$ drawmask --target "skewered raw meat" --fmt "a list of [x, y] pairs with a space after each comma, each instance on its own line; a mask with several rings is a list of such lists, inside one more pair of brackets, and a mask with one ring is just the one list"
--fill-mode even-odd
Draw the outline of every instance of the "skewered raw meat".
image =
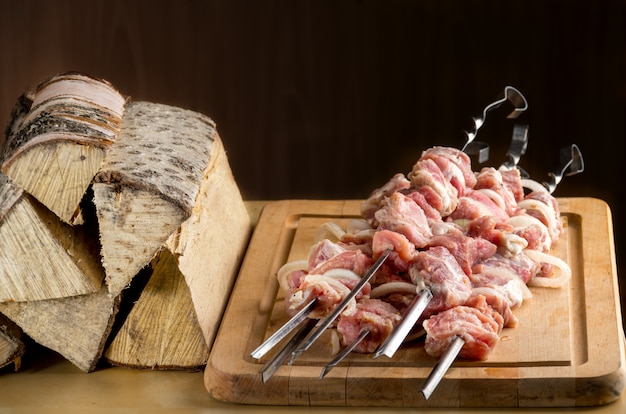
[[427, 334], [425, 344], [425, 350], [431, 356], [441, 357], [455, 337], [462, 337], [465, 343], [458, 357], [477, 360], [486, 360], [489, 354], [497, 343], [504, 323], [503, 317], [488, 304], [485, 297], [481, 295], [471, 297], [467, 304], [449, 309], [431, 317], [422, 324]]
[[359, 336], [361, 332], [365, 330], [369, 331], [368, 335], [361, 341], [358, 344], [354, 351], [364, 353], [371, 353], [375, 351], [380, 344], [389, 334], [395, 325], [401, 318], [401, 314], [393, 305], [380, 299], [364, 298], [357, 303], [355, 311], [350, 314], [343, 314], [340, 318], [337, 324], [337, 331], [342, 334], [342, 345], [345, 346], [352, 343]]
[[561, 287], [570, 275], [568, 265], [548, 253], [562, 231], [558, 202], [546, 191], [533, 191], [525, 195], [519, 170], [512, 168], [484, 168], [474, 174], [468, 155], [454, 148], [435, 147], [425, 151], [407, 176], [396, 174], [380, 188], [375, 190], [361, 206], [362, 219], [357, 227], [345, 231], [332, 224], [325, 227], [334, 240], [326, 239], [313, 246], [306, 261], [287, 263], [278, 273], [279, 283], [287, 293], [286, 305], [289, 314], [293, 314], [312, 299], [316, 299], [315, 310], [309, 317], [321, 318], [342, 300], [376, 258], [390, 248], [391, 253], [372, 279], [342, 313], [336, 326], [342, 337], [342, 345], [347, 346], [357, 339], [361, 341], [354, 350], [358, 352], [374, 352], [400, 319], [400, 315], [422, 289], [428, 289], [433, 296], [420, 317], [426, 333], [425, 351], [439, 357], [456, 336], [466, 341], [460, 354], [462, 358], [485, 360], [496, 343], [503, 327], [514, 327], [517, 321], [513, 311], [532, 295], [526, 284]]

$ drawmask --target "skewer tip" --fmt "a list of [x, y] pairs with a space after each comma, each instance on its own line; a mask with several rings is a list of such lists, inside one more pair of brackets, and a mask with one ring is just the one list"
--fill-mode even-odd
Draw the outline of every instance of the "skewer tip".
[[432, 394], [433, 390], [420, 389], [420, 393], [421, 393], [425, 400], [428, 400]]
[[289, 360], [287, 364], [291, 366], [294, 362], [305, 350], [300, 348], [292, 352]]

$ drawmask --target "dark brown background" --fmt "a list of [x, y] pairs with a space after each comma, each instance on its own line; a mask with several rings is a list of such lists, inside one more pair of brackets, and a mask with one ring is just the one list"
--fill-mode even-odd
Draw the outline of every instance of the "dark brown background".
[[[623, 190], [626, 93], [626, 8], [623, 1], [372, 1], [246, 1], [152, 0], [146, 1], [0, 0], [0, 123], [3, 127], [19, 93], [59, 71], [78, 70], [110, 80], [122, 93], [138, 99], [171, 104], [203, 112], [215, 120], [230, 157], [231, 166], [246, 199], [323, 198], [362, 198], [396, 172], [408, 172], [423, 149], [436, 144], [460, 145], [471, 120], [509, 84], [521, 89], [531, 105], [521, 121], [530, 123], [530, 145], [521, 165], [541, 181], [558, 161], [558, 149], [576, 142], [585, 156], [586, 173], [564, 180], [555, 195], [598, 197], [608, 202], [613, 212], [619, 265], [626, 259], [624, 248]], [[492, 114], [479, 137], [492, 144], [492, 164], [501, 163], [513, 122], [504, 120], [505, 108]]]

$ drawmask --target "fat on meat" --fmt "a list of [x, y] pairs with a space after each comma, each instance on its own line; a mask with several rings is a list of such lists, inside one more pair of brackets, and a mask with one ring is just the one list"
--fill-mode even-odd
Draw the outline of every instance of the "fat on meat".
[[344, 252], [346, 249], [341, 245], [333, 242], [327, 239], [324, 239], [319, 242], [314, 244], [309, 250], [308, 257], [308, 269], [312, 269], [322, 263], [339, 254]]
[[[287, 284], [289, 291], [287, 292], [285, 304], [287, 313], [293, 315], [304, 305], [314, 298], [318, 299], [314, 315], [320, 317], [328, 313], [344, 298], [371, 266], [373, 262], [371, 258], [359, 249], [347, 249], [339, 243], [334, 243], [328, 240], [323, 240], [312, 247], [309, 252], [308, 263], [308, 269], [294, 271], [287, 276]], [[328, 272], [336, 269], [347, 270], [353, 277], [328, 276]], [[372, 287], [368, 282], [360, 292], [359, 296], [367, 296]]]
[[423, 187], [427, 188], [429, 192], [424, 194], [431, 205], [439, 210], [440, 214], [444, 217], [450, 215], [456, 208], [458, 200], [458, 191], [445, 176], [435, 161], [429, 158], [424, 159], [420, 158], [414, 166], [408, 177], [411, 182], [411, 187], [421, 192]]
[[[471, 274], [473, 265], [495, 254], [497, 246], [486, 239], [467, 236], [462, 229], [452, 223], [442, 223], [432, 225], [433, 234], [428, 243], [428, 247], [440, 246], [444, 247], [452, 254], [459, 264], [464, 272], [469, 276]], [[442, 229], [438, 233], [436, 229]]]
[[426, 150], [422, 154], [421, 158], [430, 158], [434, 160], [444, 172], [444, 176], [449, 177], [450, 181], [459, 192], [459, 195], [462, 195], [465, 187], [474, 187], [476, 183], [476, 178], [471, 166], [471, 160], [466, 153], [458, 149], [450, 147], [435, 146]]
[[513, 227], [503, 222], [498, 221], [496, 217], [488, 215], [479, 217], [470, 221], [466, 226], [466, 234], [471, 237], [476, 238], [481, 238], [487, 240], [498, 247], [501, 250], [514, 254], [520, 254], [528, 245], [528, 241], [521, 236], [513, 233]]
[[485, 297], [488, 305], [495, 311], [503, 317], [503, 327], [511, 328], [516, 326], [518, 321], [517, 317], [513, 313], [513, 309], [507, 289], [508, 284], [504, 286], [482, 287], [474, 288], [471, 296], [468, 302], [471, 303], [473, 297], [480, 295]]
[[379, 230], [390, 230], [404, 235], [417, 249], [425, 246], [432, 235], [431, 230], [424, 211], [409, 197], [401, 193], [397, 192], [386, 198], [382, 207], [375, 213], [375, 217], [379, 225]]
[[419, 252], [409, 268], [409, 274], [413, 282], [419, 286], [423, 284], [431, 290], [433, 297], [422, 314], [424, 318], [436, 313], [464, 304], [472, 292], [471, 282], [455, 258], [445, 247], [435, 246]]
[[513, 195], [516, 202], [523, 200], [524, 196], [524, 190], [521, 181], [521, 176], [519, 168], [511, 168], [509, 169], [502, 167], [499, 170], [502, 177], [503, 183]]
[[523, 253], [512, 255], [507, 255], [496, 253], [496, 254], [474, 265], [472, 270], [474, 274], [481, 274], [496, 277], [506, 277], [510, 278], [517, 277], [525, 284], [533, 277], [541, 272], [541, 265], [536, 263]]
[[365, 201], [360, 206], [361, 215], [366, 221], [371, 222], [374, 220], [374, 213], [381, 208], [384, 199], [396, 192], [410, 188], [410, 182], [402, 173], [397, 173], [386, 183], [381, 187], [373, 191]]
[[499, 223], [504, 222], [509, 218], [507, 212], [486, 193], [478, 190], [468, 190], [465, 196], [458, 198], [457, 208], [449, 215], [449, 219], [458, 220], [474, 220], [481, 217], [490, 216], [495, 218]]
[[426, 191], [411, 191], [405, 194], [415, 201], [419, 207], [421, 207], [425, 214], [427, 219], [430, 224], [436, 223], [441, 221], [442, 217], [438, 209], [434, 207], [428, 200], [425, 194], [429, 193]]
[[[333, 277], [315, 274], [307, 274], [302, 280], [299, 287], [286, 298], [286, 310], [289, 315], [293, 315], [312, 299], [318, 299], [313, 310], [309, 315], [310, 318], [322, 318], [326, 316], [336, 308], [357, 284], [360, 280], [352, 278], [347, 278]], [[362, 298], [368, 296], [371, 290], [371, 285], [367, 282], [355, 297], [352, 304], [349, 305], [344, 312], [348, 313], [354, 310], [355, 304]]]
[[393, 268], [399, 273], [406, 272], [411, 261], [415, 258], [417, 251], [414, 244], [410, 242], [406, 236], [397, 232], [389, 230], [380, 230], [375, 233], [372, 242], [373, 257], [377, 257], [388, 249], [392, 249], [390, 256], [386, 259], [385, 263]]
[[348, 315], [341, 315], [337, 324], [337, 331], [342, 334], [342, 345], [346, 346], [354, 342], [359, 335], [364, 330], [369, 330], [369, 334], [358, 344], [354, 351], [361, 353], [373, 353], [387, 337], [401, 318], [400, 312], [392, 305], [382, 300], [369, 298], [364, 298], [357, 303], [355, 312]]
[[434, 357], [441, 357], [445, 352], [455, 337], [461, 337], [465, 342], [459, 354], [459, 358], [475, 360], [486, 360], [498, 341], [504, 322], [501, 315], [489, 306], [485, 297], [481, 295], [475, 295], [463, 305], [452, 308], [432, 316], [423, 322], [423, 326], [426, 333], [426, 337], [424, 349], [430, 355]]
[[500, 170], [497, 170], [492, 167], [483, 167], [477, 176], [477, 181], [474, 187], [475, 190], [488, 189], [494, 192], [502, 198], [504, 205], [506, 214], [510, 216], [515, 214], [519, 209], [515, 195], [511, 190], [510, 186], [506, 185]]
[[323, 274], [332, 269], [347, 269], [361, 276], [363, 276], [371, 266], [373, 262], [371, 258], [360, 250], [346, 250], [320, 263], [312, 269], [309, 269], [309, 273], [314, 274]]

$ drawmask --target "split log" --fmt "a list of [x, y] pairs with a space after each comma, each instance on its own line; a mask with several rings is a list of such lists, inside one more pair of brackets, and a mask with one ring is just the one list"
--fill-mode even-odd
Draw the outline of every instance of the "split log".
[[189, 288], [198, 319], [207, 344], [212, 345], [216, 335], [243, 257], [247, 248], [251, 231], [250, 217], [234, 179], [221, 140], [216, 135], [213, 151], [214, 158], [211, 162], [211, 167], [205, 174], [190, 218], [181, 225], [180, 231], [172, 235], [166, 242], [166, 246], [177, 258], [179, 268]]
[[0, 303], [0, 311], [19, 326], [28, 336], [38, 343], [55, 351], [60, 354], [84, 372], [90, 372], [94, 370], [102, 355], [104, 347], [119, 308], [119, 298], [114, 298], [109, 295], [107, 289], [104, 285], [98, 292], [90, 294], [58, 299], [23, 302], [10, 302]]
[[[176, 309], [193, 309], [207, 352], [214, 339], [251, 232], [250, 218], [231, 171], [223, 145], [213, 122], [206, 116], [190, 111], [163, 105], [144, 102], [131, 102], [127, 106], [120, 136], [109, 152], [94, 182], [94, 198], [100, 225], [103, 262], [110, 291], [115, 295], [129, 284], [135, 275], [159, 254], [153, 265], [158, 265], [157, 280], [164, 277], [185, 282], [186, 295], [178, 295], [162, 292], [160, 296], [147, 294], [138, 299], [138, 307], [115, 338], [105, 356], [111, 363], [145, 368], [172, 367], [191, 369], [206, 362], [194, 335], [155, 331], [155, 327], [168, 325], [165, 321], [150, 321], [151, 314], [141, 309], [161, 306]], [[173, 340], [180, 341], [180, 346], [187, 350], [176, 355], [177, 361], [158, 352]], [[155, 343], [145, 340], [133, 344], [129, 338], [151, 338]], [[148, 301], [156, 303], [151, 305], [141, 304]], [[163, 255], [172, 258], [164, 261]]]
[[7, 135], [2, 156], [2, 171], [18, 185], [52, 211], [65, 222], [71, 224], [81, 224], [80, 203], [103, 159], [107, 148], [113, 143], [118, 135], [126, 99], [106, 81], [75, 73], [65, 73], [53, 77], [20, 97], [12, 112], [7, 129]]
[[32, 301], [81, 295], [98, 291], [103, 283], [104, 271], [100, 262], [97, 232], [83, 225], [71, 226], [60, 221], [57, 216], [19, 188], [5, 175], [0, 172], [0, 245], [0, 302], [13, 301]]
[[[202, 186], [214, 183], [216, 177], [223, 178], [224, 170], [230, 174], [223, 147], [212, 120], [202, 114], [171, 106], [146, 102], [129, 102], [126, 108], [119, 137], [107, 154], [100, 170], [95, 177], [93, 187], [95, 204], [99, 223], [102, 261], [106, 272], [106, 280], [111, 294], [118, 295], [143, 267], [147, 266], [169, 237], [178, 231], [181, 225], [191, 217], [203, 213], [197, 201]], [[229, 214], [250, 225], [238, 188], [230, 175], [228, 180], [219, 184], [219, 188], [227, 191], [218, 194], [210, 206], [207, 202], [205, 208], [222, 211], [222, 205], [229, 209]], [[208, 230], [229, 240], [238, 239], [243, 235], [222, 234], [217, 231], [225, 227], [217, 227]], [[239, 225], [232, 231], [241, 231]]]
[[134, 368], [159, 370], [174, 369], [194, 371], [202, 369], [208, 360], [209, 350], [199, 325], [188, 288], [182, 275], [178, 269], [178, 264], [175, 258], [168, 250], [164, 249], [151, 261], [152, 275], [119, 331], [106, 350], [104, 357], [110, 364]]
[[4, 315], [0, 314], [0, 368], [1, 368], [14, 363], [15, 372], [19, 370], [21, 362], [21, 358], [26, 348], [22, 339], [23, 333], [19, 327]]

